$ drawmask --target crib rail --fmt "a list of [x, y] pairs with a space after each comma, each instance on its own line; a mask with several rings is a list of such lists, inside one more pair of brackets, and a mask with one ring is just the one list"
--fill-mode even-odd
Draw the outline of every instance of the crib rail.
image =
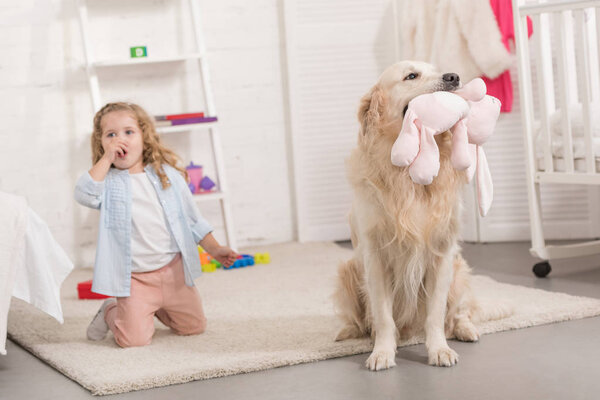
[[[521, 103], [526, 140], [527, 163], [535, 182], [547, 182], [581, 184], [600, 184], [600, 175], [596, 165], [598, 156], [594, 151], [591, 102], [600, 102], [599, 76], [600, 32], [600, 0], [581, 0], [519, 5], [514, 7], [515, 27], [521, 89]], [[583, 143], [583, 159], [576, 160], [573, 149], [573, 107], [581, 104], [583, 128], [582, 138], [576, 138]], [[551, 118], [554, 113], [560, 113], [561, 129], [561, 142], [551, 134]], [[532, 39], [533, 50], [530, 54], [526, 22], [528, 16], [532, 17], [534, 32]], [[532, 87], [532, 75], [536, 75], [538, 107], [534, 107]], [[554, 152], [558, 146], [562, 149], [562, 158], [556, 161]], [[543, 154], [543, 168], [538, 168], [538, 152]], [[530, 58], [531, 53], [535, 57], [536, 68], [532, 71]], [[538, 124], [542, 134], [538, 144], [536, 128]]]
[[598, 0], [581, 0], [579, 1], [567, 1], [545, 2], [541, 2], [534, 4], [524, 4], [520, 3], [519, 7], [519, 11], [521, 15], [531, 16], [546, 13], [553, 13], [567, 11], [579, 10], [589, 8], [598, 7]]
[[[515, 40], [518, 63], [519, 83], [527, 172], [527, 179], [532, 246], [530, 250], [533, 255], [546, 260], [596, 254], [600, 252], [600, 240], [569, 245], [547, 246], [543, 234], [540, 183], [600, 185], [600, 172], [597, 168], [600, 159], [594, 150], [594, 139], [592, 126], [593, 110], [590, 106], [593, 102], [600, 102], [600, 0], [550, 1], [541, 0], [533, 5], [531, 1], [513, 0]], [[581, 106], [581, 124], [584, 129], [577, 129], [577, 137], [574, 138], [574, 104]], [[533, 21], [533, 36], [529, 42], [527, 33], [527, 16]], [[553, 136], [552, 132], [557, 116], [560, 123], [560, 136]], [[577, 152], [572, 149], [576, 141], [579, 148]], [[537, 91], [533, 93], [533, 82], [537, 85]], [[541, 138], [537, 137], [539, 128]], [[543, 162], [538, 164], [540, 156]]]

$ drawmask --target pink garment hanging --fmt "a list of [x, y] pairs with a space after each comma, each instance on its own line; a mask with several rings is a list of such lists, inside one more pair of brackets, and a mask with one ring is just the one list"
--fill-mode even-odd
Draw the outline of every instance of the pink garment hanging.
[[[482, 77], [487, 87], [487, 94], [497, 98], [502, 102], [501, 112], [509, 112], [512, 110], [513, 96], [513, 90], [511, 80], [510, 71], [506, 70], [495, 79], [491, 79], [485, 76]], [[490, 4], [497, 20], [503, 43], [508, 51], [510, 51], [509, 40], [514, 40], [514, 33], [512, 4], [512, 0], [490, 0]], [[533, 30], [531, 18], [527, 17], [527, 22], [528, 36], [532, 36]]]

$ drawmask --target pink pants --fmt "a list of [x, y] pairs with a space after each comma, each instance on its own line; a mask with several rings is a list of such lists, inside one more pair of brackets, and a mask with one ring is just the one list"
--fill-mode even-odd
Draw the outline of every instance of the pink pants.
[[206, 321], [200, 296], [196, 288], [186, 286], [181, 255], [179, 253], [173, 260], [163, 267], [155, 271], [131, 274], [131, 289], [129, 297], [118, 297], [116, 302], [108, 306], [105, 311], [105, 320], [113, 333], [116, 343], [122, 347], [144, 346], [150, 344], [155, 330], [154, 325], [154, 316], [179, 335], [190, 335], [204, 333], [206, 326]]

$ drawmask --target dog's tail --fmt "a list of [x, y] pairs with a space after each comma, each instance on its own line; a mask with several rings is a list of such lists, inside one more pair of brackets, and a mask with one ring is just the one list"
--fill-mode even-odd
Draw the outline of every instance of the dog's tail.
[[361, 267], [355, 259], [340, 263], [338, 270], [338, 276], [336, 288], [333, 298], [339, 317], [342, 319], [343, 326], [335, 338], [336, 341], [354, 338], [362, 337], [368, 334], [368, 330], [366, 318], [366, 304], [362, 288], [364, 280], [364, 275]]
[[506, 318], [514, 314], [514, 305], [510, 303], [497, 301], [491, 302], [478, 300], [476, 303], [472, 312], [472, 322], [476, 323], [481, 322], [491, 321]]
[[514, 312], [514, 306], [505, 300], [482, 300], [473, 293], [471, 286], [472, 277], [471, 273], [471, 269], [461, 255], [457, 255], [454, 262], [454, 280], [449, 293], [449, 307], [457, 307], [451, 315], [462, 312], [464, 310], [469, 313], [471, 322], [475, 323], [502, 319], [511, 316]]

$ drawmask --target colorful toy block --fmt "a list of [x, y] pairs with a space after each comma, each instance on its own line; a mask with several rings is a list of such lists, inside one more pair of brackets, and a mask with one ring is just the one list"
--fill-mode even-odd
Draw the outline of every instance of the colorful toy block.
[[242, 259], [241, 259], [244, 265], [242, 266], [251, 266], [255, 265], [255, 261], [254, 256], [247, 254], [242, 254]]
[[86, 281], [78, 283], [77, 287], [78, 293], [78, 298], [81, 299], [103, 299], [111, 297], [109, 296], [108, 296], [96, 293], [91, 291], [92, 284], [92, 280], [88, 280], [90, 281]]
[[136, 47], [130, 47], [130, 57], [132, 58], [136, 58], [147, 57], [147, 50], [146, 46], [140, 46]]
[[211, 257], [208, 253], [200, 253], [199, 256], [201, 265], [204, 265], [209, 264], [212, 258]]
[[255, 264], [253, 255], [243, 254], [237, 257], [237, 259], [232, 266], [228, 267], [222, 267], [227, 270], [231, 269], [240, 268], [248, 266], [252, 266]]
[[221, 268], [228, 270], [237, 268], [241, 268], [258, 264], [266, 264], [270, 263], [270, 255], [268, 252], [262, 253], [257, 253], [253, 255], [247, 254], [240, 254], [232, 266], [226, 267], [213, 258], [200, 246], [198, 246], [199, 256], [203, 272], [214, 272], [216, 269]]
[[208, 272], [206, 273], [215, 272], [217, 268], [217, 265], [213, 263], [209, 263], [207, 264], [203, 264], [201, 267], [203, 272]]
[[263, 253], [257, 253], [254, 255], [254, 259], [257, 265], [258, 264], [266, 264], [270, 263], [270, 254], [267, 252]]
[[221, 264], [218, 261], [214, 259], [200, 246], [198, 246], [199, 255], [201, 266], [203, 272], [215, 272], [217, 268], [221, 268]]

